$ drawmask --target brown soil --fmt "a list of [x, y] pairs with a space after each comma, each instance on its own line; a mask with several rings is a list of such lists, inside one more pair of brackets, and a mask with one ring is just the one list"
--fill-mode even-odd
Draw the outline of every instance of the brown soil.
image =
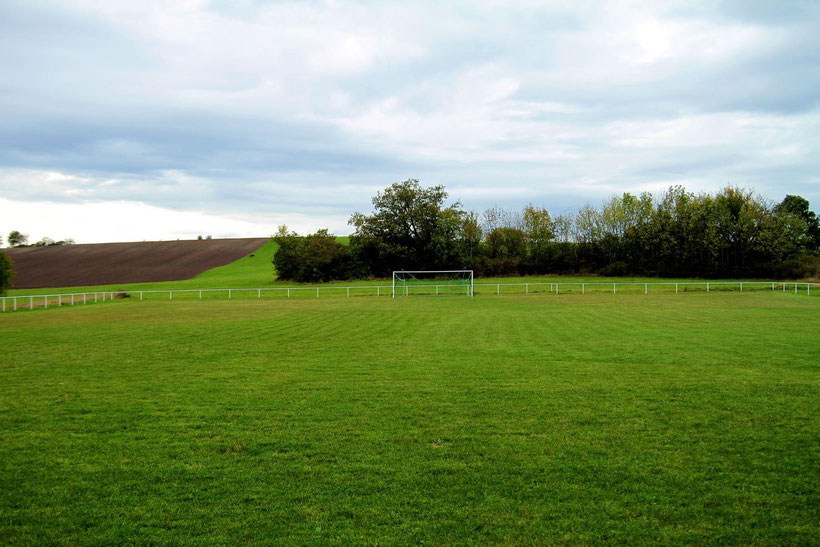
[[20, 289], [169, 281], [188, 279], [212, 268], [227, 264], [253, 252], [266, 242], [269, 238], [245, 238], [237, 239], [91, 244], [6, 249], [2, 250], [14, 261], [15, 276], [12, 288]]

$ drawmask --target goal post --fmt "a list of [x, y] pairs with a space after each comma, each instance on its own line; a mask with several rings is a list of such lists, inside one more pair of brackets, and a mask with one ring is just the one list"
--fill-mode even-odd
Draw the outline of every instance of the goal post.
[[392, 297], [418, 295], [438, 296], [459, 295], [474, 297], [474, 279], [473, 270], [421, 270], [415, 271], [399, 270], [393, 271], [392, 282]]

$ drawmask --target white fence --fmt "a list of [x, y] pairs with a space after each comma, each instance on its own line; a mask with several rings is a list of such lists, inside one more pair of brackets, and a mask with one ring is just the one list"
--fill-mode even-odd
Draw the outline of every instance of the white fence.
[[[175, 299], [190, 300], [286, 298], [319, 298], [323, 296], [352, 297], [361, 296], [392, 297], [392, 287], [388, 285], [367, 285], [337, 286], [321, 286], [213, 289], [183, 289], [128, 291], [106, 291], [0, 297], [0, 308], [3, 312], [16, 310], [81, 305], [131, 298], [141, 300]], [[780, 281], [689, 281], [685, 282], [537, 282], [515, 283], [474, 283], [475, 295], [485, 295], [551, 293], [557, 295], [566, 294], [609, 293], [647, 294], [658, 292], [674, 293], [691, 292], [744, 291], [772, 291], [811, 295], [814, 288], [815, 295], [820, 294], [820, 283]], [[429, 295], [450, 294], [454, 293], [452, 285], [430, 283], [408, 287], [404, 295]]]

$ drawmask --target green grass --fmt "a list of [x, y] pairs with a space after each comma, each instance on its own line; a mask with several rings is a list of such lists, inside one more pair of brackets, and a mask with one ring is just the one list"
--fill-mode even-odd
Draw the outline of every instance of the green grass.
[[820, 300], [778, 293], [677, 295], [544, 295], [462, 298], [274, 300], [172, 302], [127, 300], [88, 306], [1, 315], [0, 406], [0, 540], [4, 543], [432, 543], [650, 543], [810, 544], [820, 536], [820, 337], [816, 336]]

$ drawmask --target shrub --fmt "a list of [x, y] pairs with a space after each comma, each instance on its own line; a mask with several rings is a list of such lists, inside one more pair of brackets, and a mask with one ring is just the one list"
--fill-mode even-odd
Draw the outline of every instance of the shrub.
[[349, 248], [337, 242], [334, 236], [329, 234], [325, 228], [314, 234], [303, 236], [283, 230], [274, 238], [280, 246], [273, 260], [274, 265], [278, 273], [279, 278], [301, 282], [329, 281], [335, 279], [345, 279], [350, 277], [351, 267]]
[[609, 264], [601, 269], [599, 273], [604, 276], [611, 277], [620, 277], [628, 275], [629, 271], [626, 262], [622, 261], [617, 261]]
[[13, 262], [4, 252], [0, 252], [0, 295], [5, 294], [5, 291], [11, 286], [13, 277], [14, 277]]
[[775, 276], [784, 279], [800, 279], [815, 280], [820, 279], [820, 256], [810, 255], [803, 255], [785, 261], [775, 267], [774, 272]]

